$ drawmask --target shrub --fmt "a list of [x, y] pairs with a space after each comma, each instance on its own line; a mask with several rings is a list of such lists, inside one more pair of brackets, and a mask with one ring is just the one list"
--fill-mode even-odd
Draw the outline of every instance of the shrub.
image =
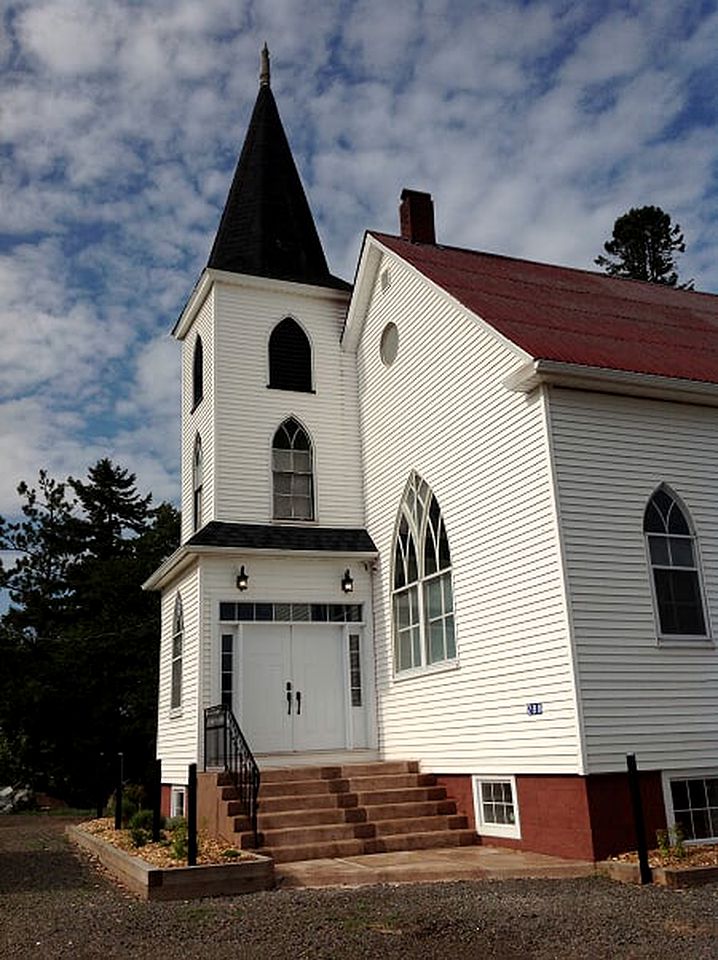
[[171, 848], [173, 856], [178, 860], [186, 860], [188, 852], [188, 828], [186, 819], [183, 817], [174, 817], [168, 824], [168, 829], [171, 833]]

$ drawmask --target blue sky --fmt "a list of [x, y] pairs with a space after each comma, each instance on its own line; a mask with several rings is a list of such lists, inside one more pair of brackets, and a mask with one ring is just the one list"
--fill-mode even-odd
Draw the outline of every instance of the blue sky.
[[718, 11], [716, 3], [653, 0], [617, 3], [455, 0], [172, 0], [0, 0], [0, 479], [0, 514], [16, 512], [15, 485], [45, 467], [56, 476], [81, 475], [98, 457], [108, 455], [137, 473], [140, 486], [161, 498], [178, 498], [178, 345], [167, 336], [207, 258], [257, 89], [258, 51], [266, 39], [272, 55], [272, 84], [333, 272], [351, 279], [364, 228], [396, 232], [398, 199], [403, 186], [431, 191], [435, 199], [440, 242], [589, 268], [618, 216], [632, 206], [657, 203], [684, 228], [688, 250], [679, 267], [700, 289], [718, 292]]

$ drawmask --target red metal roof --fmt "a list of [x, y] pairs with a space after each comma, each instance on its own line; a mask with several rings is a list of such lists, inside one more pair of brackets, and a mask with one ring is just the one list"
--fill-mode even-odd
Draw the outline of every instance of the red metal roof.
[[413, 243], [394, 236], [374, 232], [370, 234], [535, 359], [718, 383], [718, 295], [678, 290], [658, 284], [614, 278], [594, 272], [555, 266], [445, 246]]

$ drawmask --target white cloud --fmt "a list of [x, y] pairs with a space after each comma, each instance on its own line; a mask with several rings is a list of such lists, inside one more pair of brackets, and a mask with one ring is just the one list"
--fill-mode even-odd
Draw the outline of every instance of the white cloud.
[[341, 5], [319, 0], [105, 0], [35, 0], [10, 4], [0, 48], [5, 80], [0, 95], [0, 169], [4, 239], [0, 237], [1, 433], [0, 512], [9, 511], [18, 479], [33, 479], [39, 467], [76, 474], [104, 453], [119, 458], [160, 496], [176, 495], [178, 450], [177, 347], [165, 338], [206, 259], [257, 90], [258, 50], [266, 39], [272, 53], [273, 86], [333, 270], [351, 279], [364, 228], [397, 231], [399, 194], [404, 185], [434, 193], [440, 241], [590, 267], [617, 216], [632, 205], [659, 203], [683, 225], [689, 245], [684, 268], [704, 288], [718, 289], [715, 121], [718, 113], [715, 64], [718, 16], [681, 0], [610, 1], [601, 7], [548, 0], [431, 0], [363, 0]]

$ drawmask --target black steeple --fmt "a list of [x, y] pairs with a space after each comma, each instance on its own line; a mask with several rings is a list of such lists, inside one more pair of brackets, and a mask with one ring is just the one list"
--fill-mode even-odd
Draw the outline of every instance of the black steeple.
[[330, 274], [312, 216], [270, 86], [268, 51], [265, 44], [261, 58], [260, 88], [240, 156], [208, 262], [208, 267], [228, 271], [344, 289], [351, 288], [346, 282]]

